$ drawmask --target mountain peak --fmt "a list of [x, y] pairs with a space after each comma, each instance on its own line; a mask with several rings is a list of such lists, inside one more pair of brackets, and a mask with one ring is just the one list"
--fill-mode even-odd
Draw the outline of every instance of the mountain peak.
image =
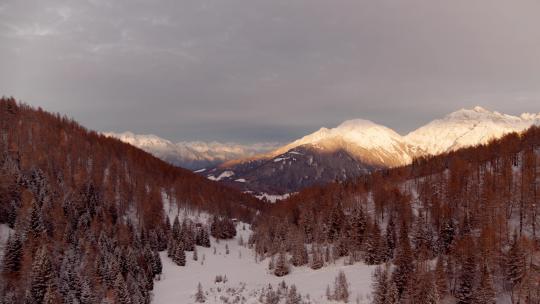
[[363, 119], [353, 119], [349, 120], [346, 120], [336, 127], [336, 129], [342, 129], [340, 130], [346, 129], [350, 129], [348, 130], [355, 129], [364, 129], [373, 127], [377, 127], [381, 126], [369, 120]]
[[540, 115], [524, 113], [520, 117], [488, 110], [480, 106], [476, 106], [471, 109], [462, 109], [451, 113], [441, 119], [437, 119], [424, 126], [419, 128], [405, 136], [406, 140], [413, 145], [417, 146], [426, 153], [431, 154], [438, 154], [469, 146], [488, 143], [492, 139], [499, 138], [506, 134], [513, 132], [520, 132], [528, 128], [532, 125], [540, 123]]
[[492, 112], [482, 107], [477, 105], [477, 107], [476, 105], [473, 109], [473, 111], [480, 113], [492, 113]]

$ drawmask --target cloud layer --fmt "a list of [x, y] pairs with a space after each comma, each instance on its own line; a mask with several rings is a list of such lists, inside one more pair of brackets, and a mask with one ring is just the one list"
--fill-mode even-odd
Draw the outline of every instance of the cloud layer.
[[540, 22], [538, 1], [465, 0], [447, 1], [413, 0], [406, 1], [310, 0], [197, 0], [98, 0], [76, 1], [36, 0], [7, 0], [0, 4], [0, 94], [11, 95], [47, 109], [67, 113], [93, 129], [152, 133], [175, 140], [270, 141], [287, 141], [323, 126], [333, 126], [348, 118], [367, 118], [404, 132], [431, 119], [459, 108], [479, 104], [505, 113], [540, 112]]

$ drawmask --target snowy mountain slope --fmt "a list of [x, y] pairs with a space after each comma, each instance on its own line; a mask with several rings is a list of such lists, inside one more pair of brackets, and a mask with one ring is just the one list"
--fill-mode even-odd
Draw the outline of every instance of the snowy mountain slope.
[[175, 165], [195, 170], [215, 166], [228, 160], [242, 158], [272, 150], [276, 147], [276, 143], [261, 143], [250, 145], [244, 145], [231, 143], [205, 142], [199, 141], [174, 143], [170, 141], [154, 135], [140, 135], [129, 132], [119, 133], [105, 132], [104, 135], [117, 138], [122, 141], [142, 149], [162, 159]]
[[352, 156], [361, 160], [365, 159], [368, 154], [376, 154], [373, 158], [372, 163], [377, 164], [395, 165], [411, 162], [412, 147], [408, 145], [398, 133], [386, 127], [377, 124], [368, 120], [358, 119], [346, 121], [336, 127], [331, 129], [323, 128], [313, 133], [295, 141], [272, 152], [272, 156], [282, 154], [294, 148], [305, 145], [310, 145], [314, 148], [329, 151], [343, 150], [349, 152]]
[[425, 153], [434, 155], [470, 146], [487, 143], [493, 139], [499, 138], [506, 134], [513, 132], [520, 132], [534, 125], [540, 125], [540, 114], [533, 114], [525, 113], [519, 116], [514, 116], [487, 110], [478, 106], [471, 109], [462, 109], [445, 116], [444, 118], [435, 120], [420, 128], [406, 135], [403, 139], [410, 144], [417, 147]]
[[243, 159], [229, 161], [205, 173], [211, 178], [227, 172], [236, 179], [246, 180], [241, 186], [227, 177], [220, 179], [246, 191], [280, 194], [294, 192], [308, 186], [354, 177], [374, 169], [400, 166], [410, 164], [414, 157], [429, 154], [437, 154], [479, 144], [483, 144], [509, 133], [522, 131], [533, 125], [540, 125], [540, 114], [523, 114], [518, 117], [490, 111], [480, 107], [469, 109], [461, 109], [403, 136], [390, 129], [367, 120], [359, 119], [346, 121], [334, 128], [322, 128], [317, 131], [270, 152]]

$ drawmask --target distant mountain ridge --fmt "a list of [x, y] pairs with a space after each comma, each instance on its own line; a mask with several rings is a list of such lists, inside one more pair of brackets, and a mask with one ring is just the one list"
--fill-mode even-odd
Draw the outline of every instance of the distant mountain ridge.
[[189, 142], [185, 141], [175, 143], [152, 134], [146, 135], [141, 135], [130, 132], [117, 133], [111, 132], [103, 132], [105, 136], [113, 137], [142, 149], [149, 153], [174, 165], [193, 170], [198, 170], [215, 166], [232, 159], [243, 158], [258, 154], [275, 149], [279, 145], [275, 143], [261, 143], [250, 145], [245, 145], [233, 143], [208, 142], [198, 141]]

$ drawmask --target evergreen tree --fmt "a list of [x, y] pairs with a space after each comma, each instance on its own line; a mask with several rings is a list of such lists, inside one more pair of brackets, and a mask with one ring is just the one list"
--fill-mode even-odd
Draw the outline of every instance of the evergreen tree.
[[87, 280], [83, 280], [81, 286], [81, 290], [80, 303], [83, 304], [93, 304], [95, 301], [94, 295], [92, 289], [89, 282]]
[[435, 270], [435, 283], [438, 295], [439, 295], [439, 299], [441, 299], [442, 300], [447, 293], [448, 289], [447, 278], [445, 271], [444, 262], [444, 257], [443, 255], [439, 255], [436, 265]]
[[179, 243], [176, 247], [175, 251], [174, 252], [173, 260], [177, 265], [181, 266], [185, 266], [186, 264], [186, 260], [184, 248], [182, 243]]
[[49, 257], [47, 248], [44, 246], [39, 249], [34, 258], [32, 265], [32, 270], [30, 276], [30, 283], [29, 288], [26, 295], [26, 304], [38, 303], [42, 303], [44, 296], [51, 281], [52, 277], [52, 266]]
[[388, 294], [387, 293], [389, 289], [388, 268], [381, 266], [377, 266], [373, 274], [373, 285], [372, 300], [372, 304], [387, 304], [387, 298]]
[[442, 224], [440, 229], [438, 241], [439, 253], [446, 254], [448, 254], [449, 250], [454, 238], [455, 234], [455, 227], [454, 222], [450, 219], [445, 219]]
[[422, 263], [416, 268], [417, 270], [414, 275], [413, 280], [411, 280], [407, 291], [410, 299], [412, 303], [427, 304], [435, 304], [439, 303], [439, 296], [436, 289], [435, 280], [431, 271], [429, 270], [427, 264]]
[[348, 284], [345, 273], [342, 271], [340, 271], [335, 279], [333, 299], [337, 301], [341, 301], [347, 303], [349, 299], [349, 295]]
[[383, 256], [385, 256], [386, 252], [383, 253], [381, 249], [381, 235], [379, 226], [376, 222], [370, 230], [369, 236], [365, 243], [365, 251], [364, 262], [369, 265], [379, 264], [384, 260]]
[[48, 287], [51, 280], [52, 270], [51, 262], [46, 247], [41, 247], [36, 254], [32, 263], [32, 271], [30, 275], [30, 283], [29, 288], [26, 295], [26, 303], [40, 303], [42, 302]]
[[197, 261], [198, 259], [198, 255], [196, 246], [194, 246], [193, 251], [193, 255], [192, 257], [194, 261]]
[[320, 251], [320, 248], [314, 244], [313, 243], [311, 252], [312, 256], [312, 259], [310, 267], [315, 270], [318, 269], [322, 268], [324, 264], [323, 258]]
[[487, 265], [483, 265], [482, 269], [479, 287], [476, 288], [474, 296], [475, 303], [480, 304], [495, 304], [496, 300], [496, 296], [493, 287], [493, 282]]
[[302, 300], [302, 298], [301, 296], [297, 291], [296, 285], [292, 284], [289, 289], [289, 291], [287, 295], [286, 302], [285, 304], [301, 304]]
[[279, 254], [275, 265], [274, 274], [279, 277], [286, 275], [289, 273], [290, 269], [287, 261], [285, 252], [282, 249]]
[[153, 277], [162, 273], [162, 264], [159, 252], [155, 251], [153, 254], [153, 261], [152, 265]]
[[298, 236], [293, 246], [292, 260], [292, 264], [297, 267], [300, 266], [304, 265], [308, 263], [308, 255], [307, 250], [304, 243], [300, 236]]
[[29, 220], [28, 221], [27, 235], [33, 238], [39, 238], [44, 229], [43, 224], [41, 213], [41, 209], [37, 202], [34, 199], [33, 202]]
[[199, 282], [197, 287], [197, 291], [195, 295], [195, 302], [198, 303], [204, 303], [206, 300], [206, 298], [203, 291], [201, 283]]
[[333, 207], [331, 211], [328, 219], [327, 232], [327, 240], [330, 242], [337, 240], [341, 233], [341, 230], [343, 226], [345, 215], [344, 216], [342, 205], [339, 200]]
[[515, 286], [520, 284], [526, 272], [526, 258], [525, 253], [521, 246], [520, 240], [514, 234], [514, 239], [512, 243], [511, 247], [506, 255], [505, 264], [506, 275], [506, 279], [510, 282], [513, 291]]
[[355, 206], [352, 210], [350, 215], [349, 226], [348, 232], [350, 236], [351, 246], [353, 249], [355, 251], [360, 249], [364, 240], [366, 231], [367, 223], [366, 217], [360, 206]]
[[174, 240], [179, 241], [181, 240], [181, 230], [180, 223], [178, 217], [179, 216], [176, 216], [173, 222], [172, 231], [172, 236]]
[[116, 303], [121, 304], [130, 304], [132, 303], [130, 294], [126, 283], [121, 273], [118, 273], [116, 277], [115, 283], [114, 286], [114, 294], [116, 299]]
[[414, 270], [413, 258], [409, 240], [407, 227], [405, 223], [402, 223], [400, 231], [400, 235], [399, 246], [394, 262], [396, 266], [392, 276], [392, 280], [394, 283], [398, 291], [398, 294], [401, 296], [407, 285], [411, 274]]
[[[47, 288], [46, 292], [43, 298], [43, 304], [54, 304], [59, 303], [59, 300], [58, 293], [53, 284], [49, 284]], [[81, 304], [85, 304], [87, 303], [81, 302]]]
[[172, 258], [174, 254], [174, 251], [176, 247], [175, 245], [176, 243], [173, 237], [169, 237], [167, 245], [167, 256], [170, 258]]
[[386, 248], [385, 256], [386, 254], [385, 261], [386, 261], [390, 260], [394, 258], [394, 251], [396, 247], [397, 240], [395, 223], [394, 222], [394, 216], [390, 216], [388, 224], [386, 228], [385, 237], [385, 243], [386, 241], [385, 250]]
[[456, 291], [457, 304], [469, 304], [474, 303], [474, 288], [476, 280], [476, 262], [474, 257], [472, 253], [468, 253], [462, 266], [461, 267], [459, 275], [459, 283], [458, 287]]
[[19, 235], [17, 233], [13, 235], [9, 235], [6, 244], [4, 251], [4, 256], [2, 261], [3, 265], [3, 273], [14, 273], [19, 271], [21, 267], [21, 263], [23, 254], [22, 249], [22, 243]]

